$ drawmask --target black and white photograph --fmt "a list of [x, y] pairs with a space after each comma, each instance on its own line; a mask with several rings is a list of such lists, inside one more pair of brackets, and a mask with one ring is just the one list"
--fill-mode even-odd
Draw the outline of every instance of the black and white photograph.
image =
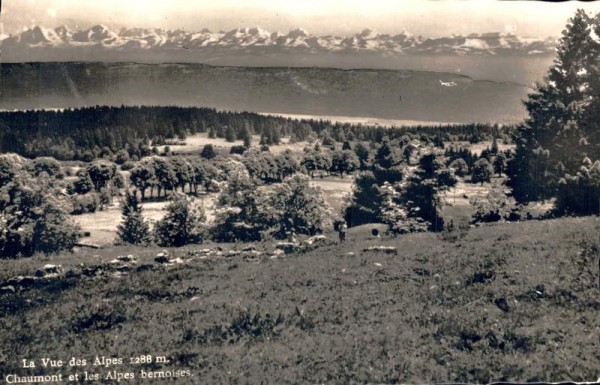
[[242, 384], [456, 384], [600, 382], [600, 2], [369, 0], [5, 0], [0, 2], [0, 384]]

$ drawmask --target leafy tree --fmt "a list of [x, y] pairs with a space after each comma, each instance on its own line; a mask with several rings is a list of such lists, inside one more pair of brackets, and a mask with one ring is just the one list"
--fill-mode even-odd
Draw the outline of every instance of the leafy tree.
[[128, 153], [127, 151], [123, 149], [118, 151], [115, 157], [115, 163], [119, 165], [121, 165], [128, 161], [129, 161], [130, 158]]
[[113, 179], [116, 173], [116, 168], [115, 164], [104, 161], [97, 161], [87, 166], [86, 171], [91, 179], [93, 184], [96, 191], [100, 191], [106, 187], [108, 187], [109, 182]]
[[[175, 187], [181, 188], [181, 191], [184, 192], [186, 185], [191, 185], [194, 178], [194, 171], [193, 167], [190, 162], [186, 159], [182, 157], [173, 157], [171, 160], [175, 174], [176, 184], [175, 182]], [[191, 191], [191, 186], [189, 190]]]
[[483, 184], [485, 182], [490, 182], [492, 176], [494, 172], [492, 165], [485, 159], [483, 158], [474, 163], [471, 182], [473, 183], [479, 183]]
[[275, 156], [273, 160], [275, 165], [275, 173], [278, 177], [277, 176], [277, 181], [281, 181], [286, 178], [294, 174], [299, 171], [300, 167], [295, 157], [292, 153], [288, 148], [286, 151]]
[[267, 200], [268, 207], [271, 207], [276, 213], [274, 220], [274, 224], [277, 228], [274, 234], [279, 238], [284, 238], [290, 233], [314, 235], [323, 231], [331, 227], [331, 212], [322, 192], [319, 188], [310, 186], [308, 177], [301, 175], [297, 175], [290, 178], [273, 190], [270, 200]]
[[47, 201], [39, 208], [39, 213], [34, 223], [32, 241], [34, 250], [40, 252], [47, 254], [54, 253], [64, 250], [71, 250], [75, 246], [79, 236], [79, 228], [71, 222], [67, 213], [63, 208], [53, 203]]
[[217, 209], [215, 213], [215, 220], [211, 233], [214, 240], [220, 242], [228, 242], [245, 241], [249, 242], [258, 241], [263, 237], [263, 233], [270, 227], [273, 220], [267, 218], [275, 212], [270, 207], [266, 213], [261, 210], [268, 206], [261, 203], [266, 199], [265, 194], [258, 192], [256, 184], [247, 176], [239, 173], [233, 175], [229, 178], [227, 187], [222, 191], [217, 200]]
[[140, 191], [142, 199], [143, 201], [145, 198], [145, 194], [147, 189], [152, 188], [156, 183], [156, 177], [153, 165], [148, 161], [141, 161], [132, 169], [130, 175], [130, 179], [133, 185]]
[[449, 166], [452, 170], [453, 169], [456, 175], [462, 177], [466, 176], [469, 172], [469, 168], [467, 164], [464, 159], [460, 158], [458, 158], [451, 162]]
[[122, 206], [122, 213], [123, 221], [117, 228], [117, 236], [116, 243], [121, 244], [146, 245], [151, 242], [151, 238], [149, 226], [142, 216], [142, 208], [138, 199], [136, 191], [132, 191], [127, 190], [125, 196]]
[[332, 152], [332, 160], [331, 171], [342, 175], [345, 173], [351, 173], [359, 167], [359, 162], [358, 158], [354, 152], [350, 150], [346, 150], [336, 151], [338, 150]]
[[179, 247], [188, 244], [202, 243], [204, 231], [204, 225], [206, 218], [204, 211], [200, 208], [194, 207], [190, 201], [183, 195], [175, 195], [172, 201], [167, 207], [167, 215], [156, 223], [154, 231], [154, 238], [159, 246], [168, 247]]
[[160, 157], [153, 157], [151, 160], [151, 164], [153, 168], [154, 172], [158, 196], [160, 197], [162, 191], [164, 191], [166, 196], [167, 191], [173, 191], [178, 182], [176, 171], [174, 166], [171, 160]]
[[61, 179], [64, 175], [62, 173], [60, 163], [56, 159], [48, 157], [41, 157], [33, 160], [31, 164], [31, 168], [32, 174], [36, 177], [40, 175], [44, 172], [50, 176]]
[[382, 196], [381, 213], [381, 221], [388, 226], [389, 231], [393, 234], [403, 234], [417, 232], [425, 232], [428, 228], [427, 222], [412, 212], [403, 201], [401, 193], [393, 186], [386, 182], [381, 189]]
[[81, 195], [86, 194], [94, 190], [94, 185], [88, 173], [86, 172], [80, 172], [76, 180], [72, 184], [68, 186], [67, 191], [71, 194], [79, 194]]
[[27, 175], [19, 175], [0, 189], [0, 258], [17, 258], [23, 256], [30, 256], [37, 252], [52, 253], [73, 248], [78, 238], [78, 227], [71, 221], [65, 208], [65, 204], [54, 197], [60, 196], [52, 187], [48, 178], [41, 177], [37, 179], [35, 184], [28, 183], [31, 177]]

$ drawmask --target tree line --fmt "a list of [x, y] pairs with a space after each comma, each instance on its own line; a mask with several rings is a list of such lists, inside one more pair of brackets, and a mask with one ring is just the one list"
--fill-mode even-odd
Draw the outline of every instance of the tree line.
[[27, 111], [0, 111], [0, 153], [16, 153], [27, 157], [50, 156], [60, 160], [78, 160], [87, 161], [125, 152], [131, 159], [151, 155], [152, 147], [167, 144], [171, 140], [184, 140], [189, 134], [208, 133], [209, 137], [223, 138], [231, 142], [239, 140], [248, 148], [252, 135], [260, 135], [260, 145], [278, 144], [282, 137], [289, 137], [292, 142], [318, 138], [326, 142], [363, 141], [380, 143], [384, 136], [394, 139], [410, 133], [446, 140], [466, 140], [477, 141], [493, 137], [510, 136], [513, 128], [509, 126], [478, 124], [444, 125], [408, 127], [385, 127], [370, 125], [339, 123], [316, 119], [295, 119], [263, 115], [247, 112], [218, 111], [214, 109], [190, 107], [130, 106], [113, 107], [105, 106], [97, 106], [76, 109]]

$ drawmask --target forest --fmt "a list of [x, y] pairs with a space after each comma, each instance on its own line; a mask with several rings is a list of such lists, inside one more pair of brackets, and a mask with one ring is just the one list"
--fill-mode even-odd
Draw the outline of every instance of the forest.
[[162, 145], [169, 139], [185, 139], [188, 135], [207, 132], [210, 137], [226, 138], [230, 141], [241, 140], [249, 135], [260, 135], [262, 143], [271, 144], [278, 143], [282, 137], [289, 137], [293, 141], [303, 141], [310, 137], [329, 137], [338, 142], [349, 140], [380, 142], [384, 136], [394, 139], [409, 133], [448, 138], [480, 140], [494, 136], [509, 135], [514, 132], [515, 127], [484, 124], [464, 124], [431, 126], [387, 127], [337, 123], [315, 119], [295, 119], [261, 115], [257, 113], [220, 111], [206, 108], [166, 107], [161, 106], [119, 107], [97, 106], [59, 111], [28, 111], [0, 112], [0, 152], [13, 152], [27, 157], [50, 156], [60, 160], [78, 160], [89, 161], [107, 154], [112, 154], [124, 149], [128, 151], [130, 156], [147, 156], [152, 146]]

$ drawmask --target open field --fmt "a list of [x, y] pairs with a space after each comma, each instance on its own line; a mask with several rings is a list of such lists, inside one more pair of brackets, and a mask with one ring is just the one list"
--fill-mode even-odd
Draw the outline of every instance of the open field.
[[383, 119], [371, 117], [338, 116], [318, 115], [286, 114], [266, 113], [259, 113], [263, 115], [281, 117], [300, 120], [326, 120], [335, 123], [340, 123], [359, 124], [366, 125], [391, 127], [393, 126], [397, 127], [404, 126], [417, 126], [426, 125], [430, 126], [443, 125], [448, 125], [457, 124], [451, 122], [429, 121], [408, 120], [394, 119]]
[[[85, 244], [102, 245], [108, 245], [113, 243], [116, 237], [117, 227], [122, 221], [120, 201], [118, 197], [115, 197], [113, 204], [109, 205], [105, 210], [92, 213], [71, 216], [76, 223], [80, 226], [83, 232], [90, 232], [90, 237], [81, 238], [81, 242]], [[169, 203], [168, 201], [162, 201], [160, 202], [146, 202], [142, 203], [143, 217], [151, 223], [153, 223], [163, 218], [166, 213], [166, 208]], [[204, 207], [208, 220], [212, 219], [214, 210], [213, 207], [216, 196], [215, 194], [198, 196], [194, 200], [194, 204]]]
[[[243, 141], [228, 142], [223, 138], [209, 138], [207, 133], [201, 133], [188, 136], [185, 141], [185, 145], [168, 145], [172, 152], [181, 154], [198, 153], [203, 149], [205, 145], [210, 144], [217, 148], [224, 148], [229, 149], [233, 146], [242, 145]], [[282, 144], [269, 146], [270, 152], [277, 154], [289, 149], [297, 153], [301, 152], [309, 143], [306, 142], [288, 143], [289, 138], [282, 138], [281, 143]], [[254, 144], [260, 143], [260, 136], [254, 134], [252, 140]], [[160, 151], [164, 151], [165, 146], [158, 146]]]
[[[344, 245], [329, 241], [316, 250], [272, 257], [273, 243], [252, 244], [256, 251], [242, 251], [244, 244], [190, 246], [169, 250], [170, 258], [180, 258], [183, 263], [164, 266], [152, 261], [158, 248], [118, 248], [6, 261], [0, 276], [3, 281], [17, 274], [29, 275], [46, 263], [62, 264], [70, 273], [60, 277], [39, 279], [31, 286], [17, 286], [16, 292], [0, 295], [0, 328], [13, 331], [0, 336], [0, 373], [23, 373], [19, 357], [45, 357], [50, 351], [65, 361], [73, 357], [92, 359], [96, 354], [127, 358], [142, 354], [167, 355], [171, 364], [149, 364], [151, 370], [188, 369], [193, 377], [175, 379], [170, 383], [315, 383], [344, 384], [353, 383], [539, 381], [592, 381], [599, 377], [598, 323], [598, 267], [600, 221], [597, 217], [486, 225], [456, 234], [413, 234], [394, 238], [369, 236], [369, 226], [351, 229]], [[109, 260], [130, 253], [139, 261], [112, 271]], [[148, 383], [139, 378], [139, 367], [126, 364], [114, 368], [137, 376], [129, 384]], [[85, 370], [105, 375], [110, 369], [87, 366]], [[365, 251], [370, 245], [387, 249]], [[42, 367], [30, 372], [45, 373]]]
[[[120, 198], [116, 196], [112, 204], [108, 206], [102, 211], [72, 216], [73, 220], [80, 226], [82, 231], [86, 232], [90, 232], [90, 237], [82, 238], [82, 243], [97, 245], [111, 245], [115, 239], [117, 227], [122, 220], [120, 202]], [[346, 202], [345, 197], [350, 194], [354, 180], [353, 176], [345, 176], [343, 179], [331, 177], [327, 177], [322, 179], [317, 178], [311, 181], [311, 185], [319, 187], [323, 190], [327, 202], [331, 207], [335, 213], [339, 213]], [[144, 218], [148, 220], [152, 223], [162, 219], [166, 212], [166, 207], [169, 201], [162, 201], [158, 202], [144, 202], [142, 206]], [[194, 198], [194, 204], [202, 206], [207, 216], [207, 220], [211, 222], [214, 217], [214, 205], [218, 194], [214, 193], [203, 195]]]

